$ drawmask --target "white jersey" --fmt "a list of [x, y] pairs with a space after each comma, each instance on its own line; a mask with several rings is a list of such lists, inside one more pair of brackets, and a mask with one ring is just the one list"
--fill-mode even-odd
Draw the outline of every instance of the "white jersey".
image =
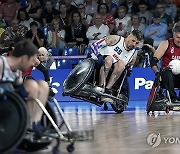
[[113, 63], [115, 63], [120, 60], [122, 60], [126, 66], [131, 60], [132, 60], [133, 56], [135, 53], [135, 49], [128, 51], [127, 49], [126, 51], [125, 42], [124, 43], [125, 39], [124, 37], [119, 37], [119, 41], [114, 45], [110, 46], [106, 46], [106, 47], [100, 49], [100, 51], [99, 51], [101, 55], [108, 55], [112, 56], [113, 60]]
[[20, 75], [20, 71], [18, 70], [15, 72], [14, 72], [11, 70], [6, 57], [2, 56], [0, 58], [1, 59], [3, 63], [3, 67], [2, 74], [0, 78], [1, 81], [5, 81], [14, 82], [18, 79]]

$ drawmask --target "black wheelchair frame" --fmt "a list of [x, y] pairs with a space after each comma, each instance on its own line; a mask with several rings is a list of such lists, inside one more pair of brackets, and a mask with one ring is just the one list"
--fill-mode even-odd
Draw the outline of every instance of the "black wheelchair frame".
[[[14, 88], [11, 83], [0, 83], [0, 153], [8, 153], [12, 151], [16, 148], [22, 151], [32, 152], [40, 150], [44, 148], [50, 144], [55, 138], [57, 141], [57, 143], [53, 149], [52, 153], [59, 153], [59, 147], [60, 141], [66, 141], [71, 143], [67, 147], [68, 152], [74, 152], [74, 144], [75, 140], [72, 136], [72, 130], [70, 126], [64, 117], [63, 111], [61, 109], [57, 101], [54, 97], [49, 97], [46, 108], [37, 98], [35, 101], [43, 111], [44, 116], [47, 119], [42, 119], [42, 123], [46, 129], [40, 133], [35, 132], [32, 130], [27, 129], [28, 121], [28, 113], [26, 109], [26, 105], [24, 101], [20, 96], [15, 93]], [[58, 126], [56, 121], [55, 114], [51, 106], [49, 101], [53, 102], [58, 112], [62, 119], [62, 121]], [[60, 130], [63, 125], [65, 125], [68, 131], [65, 137]], [[51, 112], [52, 116], [49, 114]], [[46, 121], [46, 124], [43, 122]], [[53, 134], [51, 133], [53, 130]]]
[[[114, 103], [110, 103], [113, 109], [116, 113], [120, 113], [124, 111], [128, 103], [129, 93], [129, 86], [128, 84], [126, 74], [127, 76], [127, 70], [124, 71], [124, 72], [118, 80], [114, 85], [112, 89], [113, 93], [113, 95], [106, 94], [103, 87], [98, 86], [99, 78], [100, 65], [95, 60], [91, 58], [87, 58], [77, 65], [76, 66], [70, 73], [66, 79], [63, 84], [63, 96], [68, 96], [76, 98], [87, 101], [94, 104], [98, 106], [101, 106], [105, 103], [101, 101], [101, 97], [108, 97], [112, 99]], [[110, 77], [111, 72], [112, 74], [112, 69], [107, 78], [107, 82]], [[125, 83], [127, 84], [125, 86], [124, 82]], [[123, 87], [127, 86], [126, 87], [126, 88]]]
[[[168, 114], [170, 110], [175, 111], [180, 111], [180, 104], [173, 104], [172, 101], [170, 97], [169, 91], [166, 89], [165, 88], [163, 84], [160, 80], [160, 76], [156, 77], [155, 78], [154, 83], [150, 92], [150, 94], [148, 98], [146, 109], [148, 115], [152, 110], [152, 112], [154, 115], [154, 111], [164, 111]], [[180, 90], [179, 88], [176, 89]]]

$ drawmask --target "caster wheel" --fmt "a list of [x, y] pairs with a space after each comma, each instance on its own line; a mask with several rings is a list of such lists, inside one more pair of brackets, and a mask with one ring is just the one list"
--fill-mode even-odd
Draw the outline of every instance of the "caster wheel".
[[54, 147], [52, 151], [53, 154], [60, 154], [60, 150], [56, 147]]
[[75, 150], [73, 142], [71, 145], [70, 143], [67, 147], [67, 151], [71, 153], [72, 152]]
[[104, 103], [104, 110], [107, 111], [108, 109], [108, 107], [106, 103]]

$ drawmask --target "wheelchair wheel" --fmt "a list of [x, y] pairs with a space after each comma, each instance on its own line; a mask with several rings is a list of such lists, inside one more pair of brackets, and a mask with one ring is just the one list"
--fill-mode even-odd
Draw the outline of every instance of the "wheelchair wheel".
[[13, 92], [7, 91], [5, 91], [0, 97], [0, 153], [7, 153], [14, 149], [21, 141], [26, 131], [27, 125], [27, 120], [28, 118], [27, 113], [26, 106], [24, 102], [21, 98], [20, 96]]
[[120, 94], [119, 98], [123, 99], [124, 101], [125, 99], [125, 102], [115, 101], [115, 103], [113, 104], [111, 104], [112, 109], [117, 113], [122, 113], [125, 109], [128, 103], [128, 99], [125, 95], [121, 94]]
[[45, 148], [52, 142], [52, 139], [47, 137], [46, 138], [36, 139], [31, 140], [27, 138], [24, 138], [20, 144], [18, 145], [18, 149], [24, 151], [29, 152], [33, 152], [44, 149]]
[[78, 91], [84, 84], [85, 83], [87, 82], [91, 75], [94, 69], [95, 63], [93, 59], [89, 58], [84, 60], [74, 68], [68, 76], [66, 80], [64, 81], [63, 88], [63, 94], [73, 94], [73, 93]]

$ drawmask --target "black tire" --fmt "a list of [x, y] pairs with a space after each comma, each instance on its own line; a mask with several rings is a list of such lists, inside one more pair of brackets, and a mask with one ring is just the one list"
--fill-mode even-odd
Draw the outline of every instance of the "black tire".
[[[64, 82], [63, 87], [63, 94], [73, 94], [83, 87], [86, 82], [87, 82], [91, 75], [94, 70], [95, 65], [95, 61], [93, 59], [89, 58], [84, 60], [75, 67], [70, 73], [67, 78]], [[85, 68], [85, 70], [82, 69]], [[82, 72], [80, 71], [83, 70]], [[79, 73], [78, 75], [76, 74]]]
[[44, 149], [46, 147], [52, 142], [52, 138], [51, 140], [45, 139], [34, 140], [32, 141], [28, 139], [23, 139], [21, 143], [20, 144], [19, 146], [18, 144], [18, 149], [28, 152], [33, 152]]
[[25, 103], [24, 102], [21, 97], [14, 92], [6, 91], [5, 91], [3, 95], [0, 96], [0, 131], [0, 153], [7, 153], [13, 150], [22, 140], [25, 134], [27, 127], [28, 117]]
[[114, 111], [119, 114], [120, 112], [121, 114], [124, 110], [124, 105], [117, 103], [115, 104], [117, 105], [111, 104], [111, 105]]
[[67, 151], [70, 153], [74, 151], [75, 149], [74, 144], [72, 143], [67, 146]]
[[112, 109], [117, 113], [122, 113], [125, 109], [128, 102], [128, 98], [124, 95], [120, 94], [119, 98], [123, 99], [125, 101], [119, 102], [121, 101], [116, 101], [115, 104], [111, 104]]

